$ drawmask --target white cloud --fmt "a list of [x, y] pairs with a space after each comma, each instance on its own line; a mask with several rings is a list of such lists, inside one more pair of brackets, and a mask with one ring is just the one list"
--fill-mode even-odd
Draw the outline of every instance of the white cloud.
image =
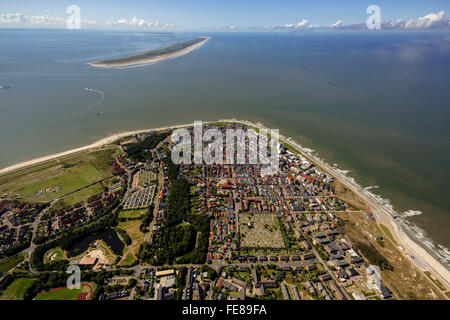
[[[217, 26], [214, 28], [212, 29], [218, 30], [227, 30], [232, 31], [237, 29], [239, 27], [237, 27], [233, 25], [228, 25], [230, 26]], [[206, 29], [210, 29], [212, 28], [204, 28]]]
[[[20, 13], [9, 13], [7, 14], [0, 14], [0, 25], [17, 26], [40, 26], [44, 25], [46, 26], [63, 27], [63, 29], [66, 25], [67, 18], [56, 17], [49, 15], [27, 15]], [[99, 22], [94, 20], [82, 19], [82, 24], [92, 26], [102, 25], [130, 27], [160, 28], [166, 28], [173, 27], [173, 24], [146, 21], [145, 19], [141, 19], [133, 16], [131, 19], [121, 18], [112, 22]]]
[[[445, 11], [442, 10], [436, 13], [432, 13], [419, 18], [406, 21], [399, 19], [392, 21], [382, 22], [382, 29], [413, 29], [450, 28], [450, 21], [445, 16]], [[279, 26], [265, 26], [264, 29], [268, 30], [287, 29], [300, 31], [322, 29], [361, 30], [366, 30], [367, 28], [366, 23], [350, 24], [346, 25], [342, 19], [338, 19], [336, 23], [329, 25], [322, 25], [312, 24], [306, 19], [302, 19], [298, 24], [287, 24]]]
[[344, 26], [344, 21], [340, 19], [338, 20], [336, 20], [338, 21], [330, 26], [332, 28], [338, 28]]
[[121, 18], [115, 21], [111, 22], [106, 22], [107, 25], [115, 25], [133, 27], [137, 27], [156, 28], [167, 28], [172, 27], [175, 25], [166, 23], [154, 22], [147, 21], [144, 19], [138, 18], [134, 16], [129, 21], [125, 18]]
[[301, 28], [299, 29], [306, 28], [308, 26], [309, 22], [310, 21], [306, 19], [302, 19], [302, 21], [301, 21], [295, 26], [297, 29]]
[[308, 28], [311, 29], [316, 29], [322, 27], [319, 25], [315, 24], [312, 24], [308, 25]]
[[60, 25], [64, 24], [66, 20], [62, 18], [54, 17], [49, 15], [35, 16], [29, 15], [25, 15], [21, 13], [10, 13], [6, 14], [0, 14], [0, 24], [12, 24], [10, 25], [19, 24], [44, 25]]
[[445, 11], [442, 10], [437, 13], [432, 13], [420, 18], [416, 19], [412, 19], [407, 22], [404, 26], [405, 29], [426, 29], [440, 27], [444, 27], [449, 25], [449, 21], [445, 16]]

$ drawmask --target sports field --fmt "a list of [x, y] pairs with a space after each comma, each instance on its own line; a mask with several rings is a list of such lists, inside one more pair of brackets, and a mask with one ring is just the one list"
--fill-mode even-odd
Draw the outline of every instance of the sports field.
[[79, 300], [80, 297], [87, 293], [87, 300], [91, 300], [96, 287], [94, 283], [82, 283], [80, 289], [70, 289], [66, 287], [53, 289], [49, 291], [40, 293], [36, 296], [35, 300]]
[[[24, 201], [35, 202], [48, 202], [67, 194], [88, 186], [94, 183], [112, 176], [111, 162], [119, 151], [117, 147], [110, 146], [104, 149], [86, 152], [46, 163], [4, 175], [0, 177], [0, 194], [8, 194], [11, 199], [18, 194]], [[97, 193], [98, 189], [92, 188], [92, 195]], [[91, 195], [89, 194], [83, 194], [83, 197]]]

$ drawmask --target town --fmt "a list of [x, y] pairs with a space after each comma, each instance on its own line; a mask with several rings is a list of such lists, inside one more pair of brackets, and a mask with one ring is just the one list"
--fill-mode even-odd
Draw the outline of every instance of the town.
[[[106, 148], [88, 153], [83, 160], [70, 158], [0, 179], [0, 224], [0, 298], [48, 300], [69, 299], [78, 300], [245, 300], [250, 298], [265, 300], [370, 300], [401, 299], [422, 296], [429, 298], [440, 297], [446, 289], [439, 290], [438, 280], [426, 275], [416, 275], [415, 280], [425, 284], [421, 292], [412, 292], [407, 283], [393, 282], [392, 272], [417, 272], [408, 264], [400, 270], [389, 259], [402, 256], [388, 229], [377, 225], [370, 211], [332, 176], [284, 142], [279, 144], [279, 169], [274, 175], [261, 174], [265, 164], [175, 164], [171, 161], [172, 129], [138, 134], [122, 139]], [[82, 271], [82, 288], [75, 290], [66, 289], [67, 266], [79, 266]], [[248, 125], [229, 122], [204, 125], [203, 131], [213, 127], [223, 132], [228, 129], [247, 131]], [[91, 170], [97, 181], [83, 181], [83, 170]], [[48, 180], [38, 186], [33, 186], [33, 178], [37, 174]], [[24, 286], [19, 296], [12, 290], [13, 286]], [[251, 148], [246, 148], [245, 159], [249, 159]], [[186, 128], [193, 137], [195, 131], [192, 126]], [[361, 225], [367, 225], [371, 233], [362, 229]]]

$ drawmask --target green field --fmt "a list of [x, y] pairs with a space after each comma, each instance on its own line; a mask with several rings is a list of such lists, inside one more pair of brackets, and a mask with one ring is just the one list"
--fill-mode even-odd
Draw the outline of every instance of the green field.
[[[79, 289], [73, 289], [73, 290], [66, 288], [60, 289], [53, 291], [45, 292], [37, 295], [35, 299], [36, 300], [78, 300], [78, 297], [80, 293], [85, 292], [89, 292], [85, 290], [88, 288], [85, 286], [83, 286]], [[96, 287], [94, 283], [90, 283], [93, 287], [94, 292]]]
[[79, 191], [66, 197], [65, 198], [58, 201], [52, 208], [57, 210], [58, 209], [69, 208], [73, 206], [78, 203], [80, 203], [94, 195], [101, 194], [104, 190], [104, 185], [101, 183], [94, 185], [90, 187]]
[[119, 221], [118, 227], [126, 231], [132, 241], [131, 245], [127, 246], [124, 250], [123, 258], [119, 264], [122, 265], [128, 265], [132, 263], [136, 258], [140, 246], [144, 240], [144, 234], [140, 230], [141, 220], [129, 220], [127, 221]]
[[140, 209], [138, 210], [122, 210], [119, 214], [119, 220], [120, 218], [127, 219], [140, 218], [147, 211], [144, 209]]
[[136, 261], [136, 257], [130, 252], [128, 248], [127, 248], [123, 251], [128, 253], [124, 254], [125, 258], [122, 259], [119, 264], [121, 266], [128, 266], [135, 262]]
[[[99, 150], [86, 152], [53, 161], [15, 172], [4, 175], [0, 177], [0, 194], [8, 193], [10, 197], [14, 197], [17, 193], [24, 201], [35, 202], [48, 202], [104, 179], [112, 176], [112, 171], [110, 163], [119, 151], [118, 147], [109, 147]], [[97, 192], [94, 187], [93, 194]], [[38, 194], [41, 190], [42, 194]]]
[[397, 245], [397, 243], [395, 239], [388, 228], [385, 225], [381, 224], [380, 225], [380, 226], [383, 231], [394, 244]]
[[[60, 247], [56, 247], [56, 248], [51, 249], [45, 253], [44, 258], [44, 263], [48, 263], [54, 261], [60, 260], [65, 258], [65, 256], [64, 252]], [[52, 257], [53, 255], [53, 259]]]
[[21, 255], [19, 255], [8, 258], [0, 261], [0, 271], [1, 273], [5, 273], [9, 271], [16, 266], [26, 259], [24, 254]]
[[19, 278], [15, 280], [14, 280], [3, 293], [0, 297], [0, 300], [23, 300], [23, 297], [25, 292], [32, 284], [35, 280], [34, 279], [24, 278]]

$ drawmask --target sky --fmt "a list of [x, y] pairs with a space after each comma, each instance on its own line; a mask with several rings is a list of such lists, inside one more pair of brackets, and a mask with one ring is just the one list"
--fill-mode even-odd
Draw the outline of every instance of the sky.
[[265, 26], [282, 27], [301, 23], [316, 26], [329, 26], [341, 20], [340, 25], [348, 25], [364, 23], [369, 16], [366, 12], [367, 7], [374, 4], [380, 7], [382, 21], [394, 21], [401, 18], [406, 22], [412, 19], [418, 19], [429, 14], [437, 14], [442, 11], [448, 26], [447, 14], [450, 13], [450, 0], [317, 0], [313, 1], [297, 0], [126, 0], [98, 0], [94, 1], [84, 0], [0, 0], [0, 27], [38, 27], [43, 25], [58, 26], [63, 27], [65, 19], [69, 16], [66, 12], [68, 5], [77, 5], [81, 10], [81, 19], [85, 27], [120, 27], [171, 28], [178, 31], [213, 28], [238, 29], [261, 28]]

